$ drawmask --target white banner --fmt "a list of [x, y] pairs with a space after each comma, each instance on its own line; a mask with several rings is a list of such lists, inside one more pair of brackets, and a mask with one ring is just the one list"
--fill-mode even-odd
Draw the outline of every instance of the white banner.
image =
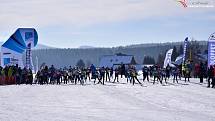
[[174, 49], [171, 49], [167, 51], [166, 56], [164, 62], [163, 68], [166, 68], [168, 64], [171, 64], [171, 58], [173, 50]]

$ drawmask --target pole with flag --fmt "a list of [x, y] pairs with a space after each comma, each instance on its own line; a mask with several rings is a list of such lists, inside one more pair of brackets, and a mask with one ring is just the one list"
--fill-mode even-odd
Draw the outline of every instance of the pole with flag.
[[39, 69], [38, 61], [38, 57], [36, 55], [36, 66], [35, 73], [37, 73]]
[[186, 56], [187, 47], [188, 43], [188, 37], [186, 37], [184, 43], [183, 56], [183, 64], [185, 64]]

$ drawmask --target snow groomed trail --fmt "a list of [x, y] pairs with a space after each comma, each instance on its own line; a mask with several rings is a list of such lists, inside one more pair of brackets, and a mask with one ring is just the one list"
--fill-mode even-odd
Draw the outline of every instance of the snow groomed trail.
[[174, 84], [171, 79], [168, 84], [164, 86], [158, 83], [154, 85], [148, 82], [144, 82], [144, 86], [127, 84], [125, 80], [120, 79], [121, 83], [106, 83], [106, 85], [95, 85], [89, 81], [85, 86], [69, 84], [65, 85], [20, 85], [0, 86], [0, 121], [215, 121], [215, 89], [206, 88], [207, 84], [200, 85], [198, 79], [191, 79], [191, 83], [186, 83], [183, 81], [179, 81], [179, 84]]

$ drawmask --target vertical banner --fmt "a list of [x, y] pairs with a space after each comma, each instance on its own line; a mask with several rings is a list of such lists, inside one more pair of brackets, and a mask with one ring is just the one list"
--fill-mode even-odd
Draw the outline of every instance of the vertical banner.
[[188, 37], [187, 37], [184, 42], [183, 57], [183, 62], [181, 63], [185, 63], [186, 55], [187, 47], [188, 41]]
[[35, 73], [37, 73], [39, 69], [38, 57], [36, 55], [36, 66]]
[[163, 68], [166, 68], [168, 64], [172, 63], [171, 62], [171, 58], [173, 50], [174, 49], [171, 49], [167, 51], [166, 56], [164, 62], [164, 64]]
[[209, 37], [208, 42], [208, 67], [210, 67], [210, 65], [215, 65], [215, 33], [214, 33]]

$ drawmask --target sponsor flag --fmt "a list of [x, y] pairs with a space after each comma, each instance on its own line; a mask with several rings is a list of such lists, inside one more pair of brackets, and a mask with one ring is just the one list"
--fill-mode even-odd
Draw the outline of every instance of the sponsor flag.
[[171, 49], [167, 51], [166, 56], [164, 61], [164, 65], [163, 68], [166, 68], [168, 64], [171, 64], [171, 58], [173, 50], [174, 49]]
[[215, 65], [215, 33], [214, 33], [209, 37], [208, 42], [208, 67], [211, 65]]
[[188, 42], [188, 37], [187, 37], [184, 42], [183, 57], [183, 63], [185, 63], [186, 55], [187, 48]]

